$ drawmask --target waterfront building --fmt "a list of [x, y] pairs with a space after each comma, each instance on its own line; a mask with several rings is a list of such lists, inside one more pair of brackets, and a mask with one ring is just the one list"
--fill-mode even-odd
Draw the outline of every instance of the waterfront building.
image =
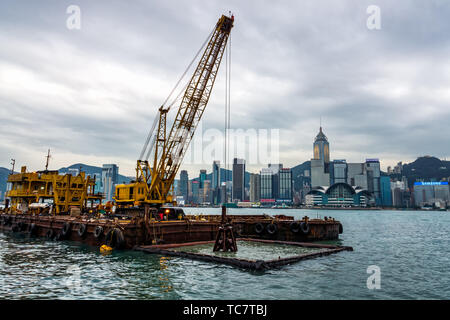
[[221, 177], [220, 173], [221, 169], [220, 168], [220, 161], [213, 161], [212, 170], [212, 182], [211, 186], [212, 198], [212, 203], [216, 205], [221, 203], [220, 196]]
[[177, 206], [184, 206], [186, 203], [186, 199], [182, 196], [176, 196], [176, 200]]
[[220, 161], [213, 161], [212, 170], [212, 183], [211, 188], [214, 189], [219, 188], [220, 186]]
[[391, 207], [393, 204], [392, 199], [391, 184], [391, 180], [389, 176], [381, 176], [380, 178], [381, 198], [381, 205], [384, 207]]
[[260, 198], [261, 200], [266, 199], [273, 199], [273, 172], [271, 169], [267, 168], [262, 168], [260, 172]]
[[188, 172], [185, 170], [181, 170], [180, 175], [179, 190], [179, 194], [184, 197], [185, 202], [187, 202], [189, 193], [188, 194], [189, 184], [189, 179]]
[[390, 175], [393, 173], [391, 166], [388, 166], [387, 169], [387, 174]]
[[102, 181], [101, 192], [103, 192], [104, 198], [104, 202], [111, 201], [114, 195], [115, 189], [116, 184], [118, 184], [118, 166], [115, 164], [103, 164], [102, 167]]
[[233, 202], [246, 200], [245, 199], [245, 189], [244, 191], [245, 185], [245, 160], [243, 159], [234, 158], [233, 162], [232, 177], [232, 200]]
[[203, 182], [203, 186], [202, 191], [203, 191], [202, 195], [202, 199], [201, 203], [204, 203], [211, 204], [212, 200], [211, 185], [211, 181], [209, 180], [204, 180]]
[[346, 183], [336, 183], [329, 187], [320, 186], [312, 189], [305, 197], [305, 204], [308, 206], [340, 207], [366, 207], [375, 205], [375, 200], [372, 193], [367, 190], [364, 190], [358, 187], [353, 187]]
[[394, 167], [393, 172], [395, 174], [402, 174], [403, 170], [403, 166], [402, 162], [398, 162], [396, 166]]
[[449, 183], [446, 181], [442, 182], [414, 182], [414, 197], [415, 205], [419, 207], [426, 206], [433, 206], [437, 203], [441, 203], [447, 204], [450, 200], [449, 187]]
[[381, 205], [380, 179], [381, 173], [379, 159], [366, 159], [365, 166], [366, 173], [367, 177], [367, 189], [368, 191], [373, 193], [375, 197], [377, 205]]
[[220, 199], [222, 204], [224, 204], [228, 202], [227, 187], [227, 182], [221, 182], [220, 193]]
[[191, 188], [192, 192], [191, 201], [193, 204], [197, 204], [199, 203], [200, 189], [200, 182], [195, 180], [192, 180], [191, 183]]
[[250, 191], [249, 198], [250, 202], [256, 202], [260, 200], [261, 189], [260, 186], [260, 175], [258, 174], [252, 174], [254, 173], [250, 174]]
[[348, 163], [347, 166], [347, 184], [348, 184], [355, 187], [359, 187], [363, 189], [367, 189], [368, 188], [367, 183], [367, 176], [365, 171], [365, 167], [364, 163]]
[[282, 164], [269, 164], [268, 167], [272, 172], [272, 198], [278, 199], [280, 196], [280, 172], [283, 166]]
[[279, 172], [279, 196], [275, 199], [283, 201], [284, 202], [291, 202], [291, 204], [293, 199], [292, 182], [292, 170], [289, 168], [281, 168]]
[[346, 160], [333, 160], [333, 161], [330, 165], [330, 176], [331, 184], [340, 183], [347, 183], [347, 165]]
[[404, 181], [394, 181], [389, 185], [391, 185], [392, 201], [392, 205], [397, 208], [408, 207], [407, 203], [406, 202], [408, 197], [406, 195], [408, 192], [405, 184]]
[[199, 187], [202, 188], [203, 188], [203, 183], [206, 179], [207, 173], [207, 171], [203, 169], [201, 171], [200, 169], [199, 179], [199, 183], [200, 183]]

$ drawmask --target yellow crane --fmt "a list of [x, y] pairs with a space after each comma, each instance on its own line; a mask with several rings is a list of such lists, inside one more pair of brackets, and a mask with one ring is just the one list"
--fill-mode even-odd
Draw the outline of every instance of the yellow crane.
[[[142, 207], [146, 205], [158, 207], [167, 203], [174, 203], [173, 194], [173, 183], [184, 156], [193, 137], [196, 128], [201, 119], [210, 96], [235, 18], [222, 15], [219, 19], [207, 41], [206, 46], [195, 70], [185, 89], [183, 97], [170, 131], [166, 131], [166, 121], [168, 112], [171, 106], [167, 107], [163, 105], [159, 109], [159, 117], [155, 121], [138, 160], [136, 170], [136, 180], [129, 184], [121, 184], [116, 186], [114, 199], [118, 208]], [[153, 151], [153, 164], [146, 160]]]

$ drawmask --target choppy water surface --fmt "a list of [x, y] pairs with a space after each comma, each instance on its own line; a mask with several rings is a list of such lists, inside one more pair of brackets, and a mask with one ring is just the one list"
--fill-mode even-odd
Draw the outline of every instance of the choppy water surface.
[[[331, 216], [341, 221], [344, 227], [339, 244], [353, 246], [354, 252], [343, 252], [302, 262], [265, 272], [252, 272], [221, 265], [128, 251], [118, 252], [106, 256], [99, 254], [98, 249], [70, 242], [56, 242], [0, 233], [0, 298], [5, 299], [233, 299], [450, 299], [450, 212], [388, 211], [325, 211], [295, 210], [231, 209], [231, 213], [248, 214], [264, 213], [293, 215], [297, 217]], [[378, 266], [381, 271], [381, 289], [369, 290], [366, 283], [369, 276], [366, 269], [372, 265]], [[190, 213], [219, 214], [221, 209], [185, 209]]]

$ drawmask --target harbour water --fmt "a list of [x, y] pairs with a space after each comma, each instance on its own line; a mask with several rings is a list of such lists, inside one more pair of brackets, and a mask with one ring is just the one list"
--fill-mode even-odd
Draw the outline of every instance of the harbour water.
[[[284, 210], [262, 209], [230, 209], [230, 213], [249, 214], [285, 214], [300, 218], [307, 215], [311, 218], [318, 216], [331, 216], [341, 221], [345, 231], [335, 243], [354, 247], [354, 252], [343, 252], [302, 262], [263, 272], [255, 272], [237, 269], [233, 267], [179, 258], [171, 258], [130, 251], [115, 252], [109, 255], [100, 254], [99, 249], [71, 242], [58, 242], [30, 238], [26, 236], [0, 233], [0, 299], [450, 299], [450, 212], [424, 211], [368, 211], [347, 210], [319, 211], [288, 209]], [[380, 271], [380, 289], [367, 289], [368, 266], [378, 266]], [[221, 209], [185, 208], [186, 213], [219, 214]]]

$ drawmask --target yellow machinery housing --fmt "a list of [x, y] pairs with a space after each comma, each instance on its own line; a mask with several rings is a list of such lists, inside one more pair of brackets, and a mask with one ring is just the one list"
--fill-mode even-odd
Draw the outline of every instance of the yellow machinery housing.
[[99, 203], [102, 199], [102, 194], [95, 193], [95, 180], [88, 176], [83, 172], [76, 176], [72, 176], [71, 174], [59, 175], [57, 171], [50, 171], [26, 172], [26, 167], [23, 166], [20, 173], [9, 175], [7, 182], [11, 185], [10, 190], [6, 192], [6, 197], [9, 201], [7, 210], [11, 212], [30, 213], [37, 209], [42, 209], [44, 204], [49, 204], [53, 214], [59, 214], [63, 212], [69, 212], [71, 207], [79, 208], [81, 212], [90, 203], [92, 207], [94, 202]]

